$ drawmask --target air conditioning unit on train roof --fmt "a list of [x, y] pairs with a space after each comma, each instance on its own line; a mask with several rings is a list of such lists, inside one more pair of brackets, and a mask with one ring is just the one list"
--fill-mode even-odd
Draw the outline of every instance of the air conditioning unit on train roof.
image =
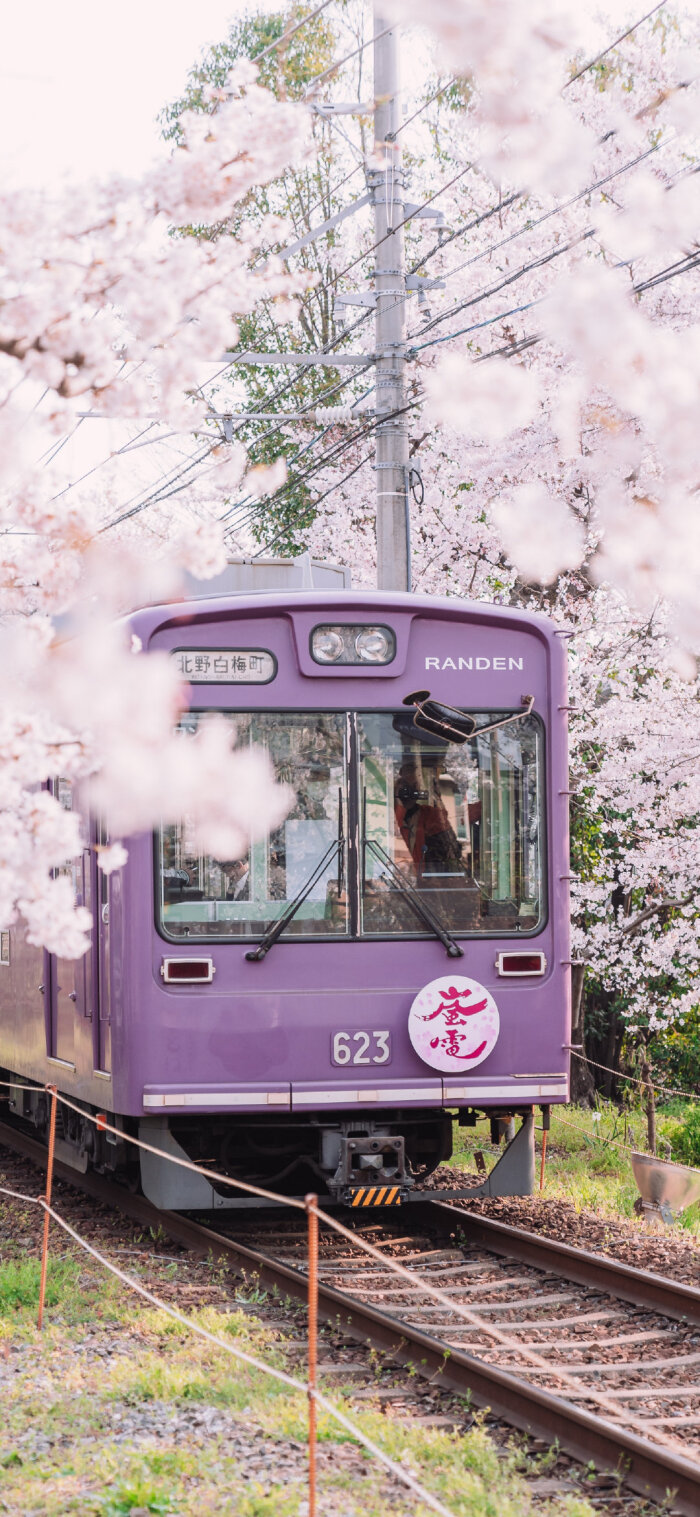
[[186, 598], [198, 599], [272, 592], [295, 593], [316, 590], [342, 591], [351, 589], [351, 576], [349, 568], [312, 559], [307, 552], [294, 558], [239, 558], [230, 560], [221, 573], [207, 580], [198, 579], [190, 574], [185, 574], [184, 593]]

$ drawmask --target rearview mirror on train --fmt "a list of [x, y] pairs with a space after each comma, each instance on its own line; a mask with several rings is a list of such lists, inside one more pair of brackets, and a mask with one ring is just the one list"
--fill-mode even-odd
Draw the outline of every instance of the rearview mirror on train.
[[450, 742], [462, 744], [473, 735], [477, 725], [475, 719], [469, 714], [431, 699], [429, 691], [418, 690], [403, 698], [403, 705], [415, 707], [414, 725]]
[[482, 734], [516, 721], [530, 714], [534, 703], [534, 696], [526, 695], [521, 698], [523, 710], [508, 715], [486, 726], [478, 727], [475, 718], [468, 713], [430, 698], [430, 691], [418, 690], [404, 697], [403, 705], [415, 707], [414, 725], [452, 743], [462, 744], [477, 733]]

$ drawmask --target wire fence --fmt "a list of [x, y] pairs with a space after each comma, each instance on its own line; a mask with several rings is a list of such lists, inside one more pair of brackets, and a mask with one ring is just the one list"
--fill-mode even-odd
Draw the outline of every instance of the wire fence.
[[[317, 1407], [337, 1423], [376, 1459], [391, 1475], [405, 1486], [432, 1511], [443, 1517], [453, 1517], [451, 1511], [431, 1492], [415, 1479], [405, 1467], [393, 1459], [352, 1420], [316, 1388], [315, 1381], [305, 1382], [247, 1352], [207, 1329], [160, 1297], [111, 1261], [84, 1237], [43, 1197], [30, 1196], [0, 1185], [0, 1194], [24, 1203], [34, 1204], [42, 1208], [47, 1222], [53, 1220], [74, 1242], [107, 1271], [156, 1309], [170, 1317], [194, 1334], [248, 1367], [273, 1379], [294, 1391], [306, 1395], [310, 1405], [310, 1419], [315, 1434], [315, 1416]], [[309, 1517], [316, 1517], [315, 1489], [310, 1485]], [[315, 1436], [310, 1443], [310, 1468], [315, 1473]]]
[[651, 1085], [656, 1094], [660, 1094], [665, 1096], [674, 1095], [693, 1101], [700, 1101], [700, 1094], [659, 1084], [655, 1084], [649, 1080], [626, 1074], [591, 1058], [575, 1049], [569, 1051], [580, 1061], [612, 1075], [617, 1079], [642, 1087], [647, 1088]]
[[[306, 1393], [309, 1405], [308, 1433], [309, 1453], [309, 1517], [316, 1517], [316, 1410], [318, 1406], [355, 1436], [379, 1461], [436, 1512], [453, 1517], [446, 1507], [385, 1453], [316, 1389], [319, 1280], [318, 1275], [318, 1223], [332, 1230], [379, 1264], [383, 1273], [390, 1272], [414, 1293], [427, 1295], [451, 1317], [463, 1319], [470, 1328], [510, 1354], [515, 1350], [528, 1374], [557, 1380], [558, 1387], [580, 1399], [581, 1387], [563, 1366], [554, 1368], [533, 1346], [514, 1343], [511, 1335], [414, 1271], [410, 1270], [318, 1206], [318, 1198], [311, 1194], [302, 1199], [283, 1195], [222, 1174], [166, 1152], [107, 1123], [105, 1115], [91, 1113], [58, 1091], [54, 1085], [32, 1087], [46, 1092], [51, 1098], [50, 1134], [55, 1133], [57, 1108], [60, 1103], [93, 1123], [102, 1131], [109, 1131], [137, 1147], [201, 1175], [306, 1214], [308, 1231], [308, 1307], [309, 1311], [308, 1376], [306, 1384], [226, 1343], [165, 1303], [109, 1261], [62, 1218], [50, 1204], [55, 1149], [50, 1137], [46, 1195], [32, 1198], [0, 1187], [0, 1193], [42, 1206], [45, 1213], [38, 1324], [42, 1325], [48, 1254], [48, 1219], [54, 1219], [77, 1243], [126, 1284], [190, 1329], [247, 1363]], [[619, 1416], [618, 1404], [601, 1390], [590, 1390], [590, 1400], [615, 1419]], [[626, 1418], [639, 1432], [647, 1432], [642, 1419]], [[673, 1440], [658, 1432], [659, 1441], [674, 1447]], [[5, 1081], [4, 1085], [20, 1088], [20, 1082]]]

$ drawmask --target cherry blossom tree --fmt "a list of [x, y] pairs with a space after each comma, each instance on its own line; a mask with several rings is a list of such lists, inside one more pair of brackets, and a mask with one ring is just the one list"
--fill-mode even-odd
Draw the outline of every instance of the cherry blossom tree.
[[[262, 754], [235, 753], [227, 726], [211, 722], [191, 742], [174, 733], [186, 694], [166, 656], [148, 656], [129, 642], [119, 617], [132, 606], [177, 595], [183, 563], [205, 576], [221, 569], [226, 555], [216, 509], [245, 472], [241, 449], [208, 447], [207, 514], [190, 519], [159, 554], [148, 555], [135, 535], [107, 531], [110, 501], [91, 485], [71, 490], [61, 471], [61, 448], [86, 413], [167, 424], [175, 434], [190, 435], [207, 412], [206, 375], [237, 342], [238, 323], [263, 295], [285, 318], [308, 283], [273, 256], [255, 262], [260, 246], [280, 239], [278, 219], [238, 225], [236, 238], [176, 234], [172, 228], [201, 226], [229, 216], [253, 191], [308, 152], [308, 113], [292, 102], [278, 102], [257, 83], [255, 66], [242, 61], [210, 98], [211, 112], [183, 116], [180, 139], [141, 180], [67, 186], [55, 194], [10, 192], [1, 197], [0, 368], [0, 512], [1, 516], [0, 599], [4, 695], [0, 725], [0, 920], [4, 926], [22, 915], [31, 941], [71, 956], [85, 951], [89, 921], [57, 867], [80, 850], [77, 814], [63, 811], [45, 781], [58, 773], [80, 781], [116, 836], [152, 825], [160, 813], [173, 818], [188, 810], [205, 848], [231, 855], [244, 850], [253, 819], [260, 830], [281, 820], [288, 801]], [[100, 861], [107, 870], [123, 863], [123, 848], [106, 850]]]
[[[698, 177], [693, 113], [697, 92], [697, 29], [664, 10], [584, 73], [560, 24], [544, 25], [550, 9], [464, 2], [432, 9], [430, 19], [454, 65], [460, 58], [472, 84], [467, 110], [440, 123], [436, 108], [414, 127], [415, 200], [436, 188], [435, 143], [444, 180], [463, 174], [441, 201], [449, 229], [439, 248], [410, 249], [416, 266], [447, 281], [444, 292], [430, 292], [430, 314], [409, 320], [411, 460], [423, 483], [411, 505], [415, 589], [543, 609], [574, 635], [571, 640], [574, 953], [585, 973], [587, 1041], [601, 1063], [617, 1065], [621, 1047], [682, 1019], [696, 1005], [700, 959], [697, 756], [700, 745], [700, 708], [694, 656], [698, 646], [696, 491]], [[369, 466], [338, 482], [368, 451], [362, 438], [319, 478], [320, 511], [308, 541], [315, 553], [349, 554], [360, 582], [373, 582], [373, 483]], [[558, 159], [546, 139], [556, 118]], [[534, 47], [541, 57], [531, 76], [528, 61]], [[540, 81], [527, 102], [530, 78]]]

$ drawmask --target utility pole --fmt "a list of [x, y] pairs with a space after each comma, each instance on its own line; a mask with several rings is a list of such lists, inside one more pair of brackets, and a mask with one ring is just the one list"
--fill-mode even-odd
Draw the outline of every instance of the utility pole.
[[381, 13], [381, 0], [374, 0], [374, 37], [375, 159], [383, 159], [384, 168], [373, 170], [370, 180], [374, 217], [376, 314], [375, 328], [376, 374], [376, 413], [388, 415], [376, 428], [375, 479], [376, 483], [377, 588], [403, 591], [411, 589], [409, 516], [408, 507], [408, 436], [406, 415], [395, 415], [405, 406], [405, 365], [406, 291], [403, 229], [395, 230], [404, 221], [404, 193], [398, 132], [400, 103], [399, 92], [398, 37]]

